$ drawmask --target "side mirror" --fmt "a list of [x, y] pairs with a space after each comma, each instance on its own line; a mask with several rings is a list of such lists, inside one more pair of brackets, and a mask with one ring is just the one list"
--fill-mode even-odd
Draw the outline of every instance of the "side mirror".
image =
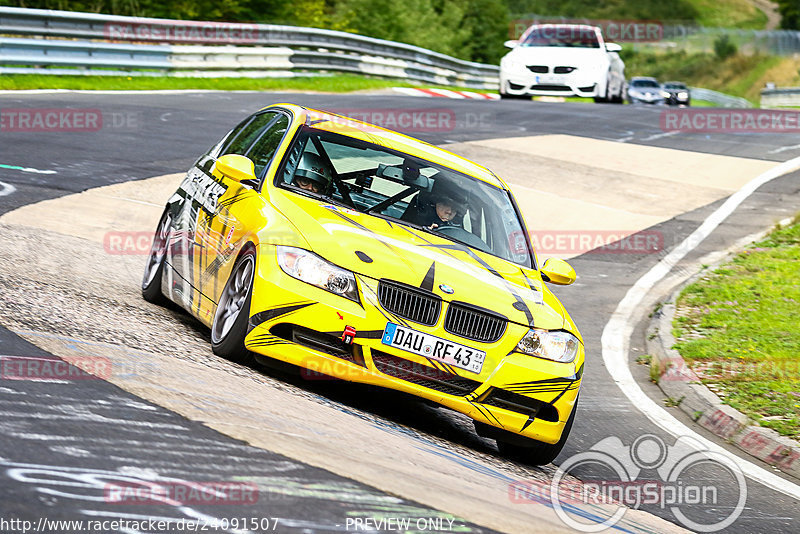
[[546, 260], [540, 271], [545, 281], [560, 285], [569, 285], [576, 281], [577, 276], [573, 268], [564, 260], [557, 258], [551, 258]]
[[512, 49], [519, 45], [519, 41], [517, 40], [508, 40], [504, 42], [504, 46], [507, 48]]
[[622, 49], [621, 45], [614, 43], [607, 43], [606, 42], [605, 47], [608, 52], [620, 52]]
[[254, 163], [248, 158], [244, 156], [235, 154], [228, 154], [218, 158], [215, 169], [223, 175], [237, 182], [253, 181], [257, 180], [254, 173]]

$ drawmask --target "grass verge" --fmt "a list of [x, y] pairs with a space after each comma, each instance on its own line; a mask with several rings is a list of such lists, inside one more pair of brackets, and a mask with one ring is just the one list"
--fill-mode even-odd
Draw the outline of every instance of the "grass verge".
[[695, 8], [698, 14], [696, 21], [702, 26], [718, 28], [765, 29], [767, 21], [767, 16], [763, 11], [756, 7], [751, 0], [688, 0], [689, 4]]
[[760, 92], [768, 81], [776, 82], [775, 76], [777, 72], [789, 72], [777, 83], [784, 85], [800, 82], [800, 77], [794, 64], [799, 61], [774, 56], [738, 54], [722, 59], [710, 53], [689, 53], [684, 51], [670, 52], [647, 50], [628, 50], [623, 53], [627, 76], [653, 76], [661, 81], [678, 80], [695, 87], [702, 87], [745, 98], [758, 105], [760, 101]]
[[765, 240], [752, 245], [726, 264], [684, 289], [678, 300], [674, 331], [677, 341], [676, 348], [704, 382], [728, 404], [744, 413], [763, 426], [771, 428], [786, 436], [800, 440], [800, 295], [800, 215], [790, 226], [774, 230]]
[[[257, 91], [307, 91], [341, 93], [368, 90], [384, 89], [394, 87], [416, 87], [422, 85], [400, 80], [351, 75], [317, 76], [286, 78], [210, 78], [131, 76], [80, 76], [58, 75], [18, 74], [0, 76], [0, 90], [60, 89], [77, 90], [240, 90]], [[482, 90], [465, 88], [443, 87], [448, 89], [478, 91]], [[433, 87], [427, 83], [424, 87]]]

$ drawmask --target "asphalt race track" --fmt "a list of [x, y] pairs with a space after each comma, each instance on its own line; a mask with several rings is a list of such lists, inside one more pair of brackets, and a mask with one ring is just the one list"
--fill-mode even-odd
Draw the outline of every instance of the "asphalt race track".
[[[412, 489], [406, 492], [361, 472], [355, 481], [310, 459], [282, 454], [265, 445], [254, 446], [148, 399], [146, 392], [131, 392], [103, 380], [39, 381], [0, 380], [0, 519], [66, 519], [158, 518], [197, 520], [211, 525], [223, 518], [248, 518], [239, 526], [229, 522], [222, 531], [332, 532], [397, 531], [396, 525], [355, 523], [355, 518], [413, 518], [417, 531], [510, 532], [503, 519], [478, 511], [485, 499], [479, 491], [467, 496], [458, 513], [446, 512]], [[660, 109], [632, 106], [446, 100], [380, 95], [261, 94], [255, 93], [186, 93], [180, 94], [0, 93], [0, 113], [26, 108], [94, 110], [103, 117], [101, 130], [80, 132], [0, 131], [0, 215], [37, 203], [108, 185], [184, 172], [197, 157], [244, 116], [272, 102], [291, 102], [334, 111], [407, 109], [440, 111], [452, 120], [441, 127], [408, 133], [436, 145], [450, 145], [457, 152], [513, 137], [564, 135], [614, 142], [616, 146], [634, 145], [779, 163], [800, 156], [796, 136], [785, 134], [708, 134], [665, 132], [659, 124]], [[580, 276], [577, 284], [555, 290], [581, 330], [587, 348], [587, 366], [576, 424], [557, 466], [611, 437], [628, 446], [650, 434], [670, 448], [678, 438], [659, 428], [622, 393], [603, 363], [601, 337], [609, 318], [632, 285], [721, 205], [727, 192], [715, 200], [676, 214], [646, 229], [661, 236], [665, 251], [637, 254], [583, 254], [569, 260]], [[428, 448], [472, 477], [487, 476], [513, 487], [515, 481], [548, 481], [555, 469], [521, 466], [500, 457], [491, 441], [477, 437], [463, 419], [413, 400], [344, 384], [310, 383], [270, 372], [205, 363], [208, 380], [239, 372], [258, 388], [276, 388], [321, 407], [337, 410], [344, 424], [364, 422], [410, 448]], [[65, 355], [29, 343], [45, 333], [95, 341], [124, 348], [126, 340], [91, 335], [91, 320], [84, 325], [86, 332], [60, 332], [58, 315], [70, 314], [70, 302], [61, 301], [67, 313], [52, 307], [53, 318], [9, 311], [35, 307], [36, 294], [51, 292], [58, 283], [58, 273], [45, 280], [20, 279], [4, 268], [0, 275], [1, 324], [0, 357], [52, 359]], [[793, 172], [763, 185], [672, 270], [685, 275], [709, 253], [721, 250], [796, 213], [800, 204], [800, 173]], [[109, 484], [141, 485], [143, 480], [178, 485], [193, 481], [226, 481], [257, 486], [259, 499], [239, 505], [154, 503], [123, 508], [108, 501]], [[797, 482], [759, 463], [788, 482], [782, 491], [748, 477], [744, 507], [734, 522], [711, 531], [744, 532], [795, 532], [798, 518]], [[715, 506], [685, 503], [679, 509], [691, 520], [707, 526], [733, 513], [742, 488], [713, 466], [703, 466], [686, 475], [718, 488], [720, 499]], [[0, 257], [40, 258], [44, 266], [50, 253], [71, 239], [43, 241], [4, 225], [0, 236], [5, 250]], [[648, 381], [646, 369], [633, 363], [644, 347], [645, 309], [630, 341], [630, 366], [643, 391], [663, 406], [664, 394]], [[617, 530], [664, 532], [666, 524], [634, 515]], [[664, 408], [691, 429], [753, 463], [750, 458], [696, 426], [676, 408]], [[646, 503], [640, 509], [679, 526], [688, 526], [668, 507]], [[190, 320], [175, 313], [156, 320], [178, 323], [199, 341], [208, 335]], [[551, 514], [531, 525], [529, 532], [571, 530]], [[588, 465], [574, 471], [584, 482], [604, 476]], [[577, 508], [590, 521], [603, 521], [602, 511]], [[169, 346], [168, 335], [151, 328], [153, 343]], [[77, 209], [63, 225], [79, 224], [88, 215]], [[615, 194], [624, 203], [627, 185], [615, 191], [595, 191], [591, 195]], [[153, 527], [139, 532], [178, 531], [173, 522], [172, 530]], [[0, 523], [0, 532], [22, 530]], [[653, 201], [654, 208], [671, 201], [666, 198]], [[11, 331], [35, 332], [24, 339]], [[635, 163], [645, 173], [647, 160]], [[303, 414], [286, 414], [287, 418], [303, 419]], [[24, 274], [25, 263], [14, 267]]]

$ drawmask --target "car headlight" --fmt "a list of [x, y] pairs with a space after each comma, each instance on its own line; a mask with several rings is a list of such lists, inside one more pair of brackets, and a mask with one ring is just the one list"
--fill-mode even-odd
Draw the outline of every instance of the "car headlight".
[[670, 98], [670, 93], [666, 91], [661, 91], [661, 96], [666, 99], [669, 98]]
[[689, 93], [684, 91], [678, 93], [678, 98], [684, 100], [689, 98]]
[[565, 331], [551, 331], [533, 328], [528, 331], [519, 342], [517, 346], [517, 351], [534, 356], [558, 362], [567, 363], [572, 362], [575, 358], [577, 354], [579, 344], [579, 340], [573, 335]]
[[279, 265], [284, 272], [292, 277], [357, 302], [359, 302], [355, 278], [353, 273], [330, 263], [312, 252], [294, 247], [277, 246], [277, 257]]
[[502, 59], [501, 64], [501, 68], [508, 70], [520, 70], [521, 64], [516, 58], [507, 57]]

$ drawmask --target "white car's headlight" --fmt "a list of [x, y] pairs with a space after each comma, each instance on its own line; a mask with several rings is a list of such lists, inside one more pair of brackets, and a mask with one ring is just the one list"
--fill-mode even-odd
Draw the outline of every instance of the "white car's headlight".
[[551, 331], [533, 328], [528, 331], [519, 342], [517, 346], [517, 351], [534, 356], [558, 362], [567, 363], [572, 362], [575, 358], [577, 354], [580, 342], [575, 336], [565, 331]]
[[294, 278], [352, 300], [359, 302], [355, 278], [353, 273], [332, 264], [312, 252], [294, 247], [278, 246], [277, 251], [278, 263], [283, 271]]
[[509, 54], [501, 59], [501, 68], [511, 70], [525, 70], [525, 64], [522, 59], [514, 55]]

